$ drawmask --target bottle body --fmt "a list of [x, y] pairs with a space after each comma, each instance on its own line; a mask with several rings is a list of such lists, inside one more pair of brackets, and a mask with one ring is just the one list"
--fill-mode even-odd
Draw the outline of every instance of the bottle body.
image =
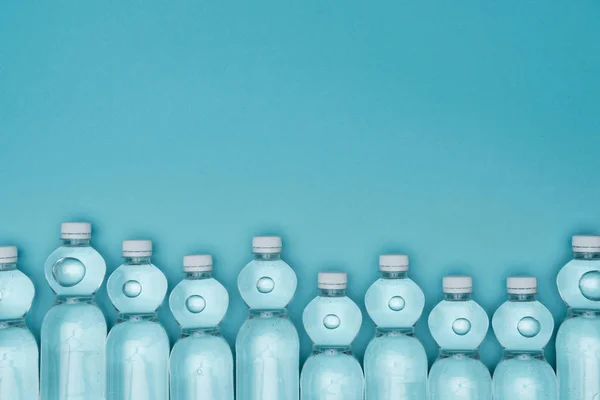
[[240, 328], [236, 341], [236, 400], [297, 400], [299, 395], [299, 338], [295, 327], [284, 310], [276, 311], [251, 311], [249, 317]]
[[556, 351], [557, 375], [559, 382], [559, 399], [564, 400], [575, 400], [600, 399], [600, 313], [596, 311], [570, 311], [569, 316], [560, 326], [556, 337]]
[[427, 399], [427, 380], [428, 364], [426, 352], [421, 342], [413, 335], [412, 330], [389, 329], [383, 330], [378, 329], [377, 336], [368, 344], [364, 357], [365, 383], [365, 394], [366, 400], [390, 400], [395, 399], [399, 400], [422, 399]]
[[363, 400], [364, 384], [363, 372], [359, 362], [352, 354], [349, 348], [323, 347], [315, 346], [313, 353], [306, 361], [302, 369], [301, 380], [300, 384], [301, 388], [301, 400]]
[[492, 380], [489, 371], [485, 365], [479, 360], [477, 352], [461, 351], [441, 351], [440, 356], [433, 365], [429, 373], [429, 390], [430, 400], [492, 400]]
[[182, 336], [173, 347], [170, 358], [170, 384], [171, 400], [191, 400], [195, 399], [212, 400], [234, 400], [233, 355], [228, 344], [220, 334], [218, 326], [226, 314], [229, 302], [227, 290], [211, 276], [212, 266], [212, 256], [189, 256], [184, 258], [184, 270], [187, 276], [173, 290], [169, 298], [170, 309], [182, 329]]
[[111, 301], [120, 312], [119, 321], [110, 331], [107, 340], [107, 400], [161, 400], [168, 399], [169, 393], [169, 359], [170, 343], [166, 332], [156, 318], [156, 311], [164, 299], [167, 288], [166, 276], [151, 262], [149, 253], [142, 256], [125, 257], [125, 262], [112, 273], [107, 282], [107, 290]]
[[480, 361], [478, 350], [479, 346], [485, 337], [489, 326], [489, 320], [484, 310], [471, 297], [470, 278], [466, 283], [467, 289], [461, 286], [464, 282], [463, 278], [459, 278], [454, 281], [444, 279], [445, 300], [437, 304], [429, 315], [428, 324], [433, 337], [440, 347], [440, 355], [431, 368], [429, 375], [428, 383], [430, 400], [490, 400], [492, 396], [492, 380], [488, 368]]
[[113, 327], [110, 332], [107, 339], [107, 400], [163, 400], [169, 398], [168, 382], [169, 366], [169, 340], [165, 330], [155, 319], [155, 315], [147, 316], [130, 315]]
[[[345, 287], [347, 280], [346, 274], [340, 273], [320, 273], [319, 278], [320, 294], [308, 304], [303, 313], [303, 323], [307, 333], [313, 342], [313, 353], [307, 360], [302, 369], [300, 386], [301, 400], [362, 400], [364, 395], [364, 376], [361, 366], [352, 353], [351, 344], [358, 333], [362, 322], [362, 316], [359, 308], [350, 298], [346, 296]], [[326, 279], [335, 279], [337, 283], [331, 287], [341, 286], [343, 288], [328, 288], [330, 284]]]
[[170, 364], [170, 378], [171, 400], [189, 400], [193, 399], [214, 400], [234, 400], [233, 369], [233, 357], [230, 347], [224, 339], [216, 333], [198, 332], [183, 338], [176, 343], [171, 353]]
[[277, 249], [254, 247], [257, 238], [253, 238], [253, 246], [255, 258], [243, 268], [238, 277], [238, 288], [242, 297], [250, 309], [248, 317], [240, 329], [236, 339], [236, 400], [299, 400], [299, 337], [294, 324], [288, 319], [286, 307], [295, 293], [297, 282], [296, 275], [289, 265], [280, 258], [280, 240], [276, 238], [266, 238], [269, 246], [271, 239], [276, 239]]
[[557, 284], [560, 295], [569, 308], [567, 317], [559, 327], [556, 339], [556, 353], [559, 396], [561, 400], [585, 400], [590, 399], [597, 400], [600, 396], [600, 302], [600, 253], [596, 252], [584, 253], [575, 253], [574, 258], [561, 269], [557, 277]]
[[494, 372], [493, 379], [493, 395], [495, 400], [555, 400], [558, 398], [557, 381], [554, 371], [546, 360], [541, 352], [506, 352], [503, 358], [497, 366]]
[[25, 325], [23, 320], [11, 321], [0, 321], [0, 399], [21, 400], [26, 400], [37, 399], [39, 395], [38, 358], [38, 348], [37, 343], [33, 335]]
[[[377, 326], [375, 337], [370, 342], [365, 352], [364, 361], [365, 383], [365, 400], [398, 400], [425, 399], [427, 395], [427, 384], [428, 362], [424, 347], [414, 335], [414, 326], [421, 316], [425, 301], [423, 291], [407, 275], [406, 270], [398, 264], [394, 267], [389, 266], [390, 256], [382, 256], [380, 264], [388, 265], [381, 267], [381, 277], [370, 286], [365, 295], [365, 304], [367, 311]], [[403, 261], [402, 257], [391, 256], [392, 261]]]
[[56, 302], [43, 319], [41, 331], [41, 355], [40, 392], [42, 400], [104, 400], [106, 387], [105, 374], [105, 349], [107, 326], [103, 312], [93, 303], [93, 295], [101, 284], [104, 277], [106, 267], [104, 261], [97, 251], [90, 246], [88, 241], [75, 240], [66, 242], [49, 256], [45, 265], [45, 273], [48, 283], [57, 295]]

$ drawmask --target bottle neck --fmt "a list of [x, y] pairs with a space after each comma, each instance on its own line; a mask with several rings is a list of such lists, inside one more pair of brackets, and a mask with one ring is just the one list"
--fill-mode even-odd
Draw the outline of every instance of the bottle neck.
[[181, 338], [192, 337], [218, 336], [220, 335], [220, 328], [217, 326], [213, 327], [191, 328], [183, 328], [181, 334]]
[[531, 302], [536, 300], [535, 298], [535, 294], [508, 294], [508, 301], [513, 302]]
[[16, 262], [14, 263], [0, 263], [0, 271], [9, 271], [17, 269], [17, 265]]
[[546, 360], [544, 355], [543, 350], [504, 350], [504, 354], [503, 359], [516, 359], [524, 361], [533, 360]]
[[151, 264], [151, 256], [137, 256], [135, 257], [124, 257], [124, 264], [127, 265], [134, 265]]
[[600, 259], [600, 253], [580, 252], [575, 252], [573, 253], [574, 259], [585, 260], [596, 260]]
[[351, 346], [341, 346], [327, 345], [323, 345], [313, 344], [313, 355], [319, 354], [330, 355], [341, 355], [343, 354], [348, 355], [352, 354]]
[[471, 300], [473, 294], [469, 293], [444, 293], [444, 300], [449, 301], [467, 301]]
[[61, 239], [62, 241], [62, 246], [69, 247], [87, 247], [91, 245], [90, 243], [90, 239]]
[[342, 297], [346, 296], [346, 289], [319, 289], [319, 296], [324, 297]]
[[249, 310], [249, 318], [287, 318], [287, 309], [283, 308], [283, 309], [268, 310], [250, 309]]
[[0, 330], [8, 328], [26, 328], [26, 325], [24, 317], [22, 318], [7, 320], [0, 320]]
[[197, 271], [193, 272], [187, 271], [189, 272], [185, 272], [185, 279], [188, 280], [197, 280], [208, 279], [212, 277], [212, 272], [210, 271], [205, 271], [199, 272]]
[[590, 319], [600, 318], [600, 310], [578, 309], [568, 307], [567, 312], [567, 318], [573, 318], [578, 317]]
[[259, 261], [276, 261], [281, 259], [281, 254], [279, 253], [254, 253], [254, 260]]
[[75, 304], [84, 303], [93, 304], [93, 295], [85, 296], [77, 295], [73, 296], [67, 295], [57, 295], [55, 298], [55, 305], [64, 304]]
[[376, 327], [376, 337], [383, 337], [381, 336], [390, 337], [410, 336], [414, 336], [414, 327], [404, 327], [384, 328]]
[[407, 271], [381, 271], [381, 278], [384, 279], [404, 279], [408, 278], [408, 274]]
[[152, 313], [119, 313], [117, 322], [138, 322], [147, 321], [154, 322], [158, 321], [157, 314], [156, 312]]
[[452, 358], [460, 360], [469, 358], [472, 359], [479, 359], [479, 353], [478, 349], [466, 350], [458, 350], [440, 349], [439, 354], [439, 358]]

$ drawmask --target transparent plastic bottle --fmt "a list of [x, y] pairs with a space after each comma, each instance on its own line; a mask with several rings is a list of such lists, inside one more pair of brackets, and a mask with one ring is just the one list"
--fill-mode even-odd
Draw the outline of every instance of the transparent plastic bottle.
[[366, 400], [410, 400], [427, 399], [427, 382], [428, 360], [424, 347], [414, 334], [414, 326], [421, 316], [425, 302], [423, 291], [408, 277], [409, 261], [407, 255], [381, 255], [379, 264], [381, 278], [374, 282], [367, 291], [365, 297], [365, 307], [376, 325], [376, 335], [367, 346], [364, 359]]
[[55, 305], [49, 310], [43, 321], [41, 331], [41, 400], [105, 400], [105, 348], [107, 328], [105, 317], [93, 300], [94, 295], [103, 282], [106, 271], [105, 261], [97, 251], [90, 246], [91, 228], [90, 223], [63, 223], [61, 227], [62, 245], [51, 254], [46, 261], [44, 269], [46, 279], [56, 295]]
[[472, 289], [472, 279], [468, 276], [448, 276], [443, 278], [443, 284], [444, 300], [437, 304], [431, 312], [428, 320], [429, 328], [434, 339], [440, 347], [440, 353], [438, 358], [434, 363], [429, 373], [429, 395], [431, 400], [490, 400], [492, 396], [492, 386], [491, 377], [488, 369], [479, 359], [478, 348], [485, 337], [489, 326], [488, 316], [481, 306], [471, 299]]
[[494, 371], [493, 380], [493, 399], [498, 400], [556, 400], [558, 396], [557, 381], [554, 371], [545, 358], [543, 351], [551, 337], [554, 327], [554, 320], [549, 310], [534, 297], [537, 292], [537, 282], [535, 277], [508, 277], [507, 282], [508, 301], [502, 304], [493, 315], [492, 324], [495, 335], [504, 349], [504, 356]]
[[238, 277], [238, 288], [243, 299], [250, 308], [248, 318], [239, 330], [236, 341], [236, 400], [297, 400], [299, 396], [299, 338], [295, 327], [288, 318], [286, 308], [295, 293], [297, 281], [294, 271], [280, 258], [281, 246], [281, 238], [271, 236], [253, 237], [253, 247], [254, 259], [242, 269]]
[[30, 308], [35, 294], [33, 283], [26, 275], [17, 269], [18, 256], [16, 247], [12, 246], [0, 247], [0, 399], [15, 400], [33, 400], [39, 398], [38, 355], [38, 349], [37, 342], [25, 323], [25, 315]]
[[107, 340], [107, 400], [165, 400], [169, 398], [169, 378], [168, 374], [170, 343], [166, 332], [157, 320], [156, 311], [163, 301], [167, 290], [167, 280], [161, 271], [151, 263], [152, 242], [148, 240], [127, 240], [122, 243], [124, 264], [118, 267], [110, 276], [107, 283], [108, 294], [119, 314], [118, 323], [110, 330]]
[[321, 272], [318, 276], [318, 283], [319, 295], [308, 304], [303, 313], [303, 324], [313, 343], [313, 353], [306, 361], [302, 369], [301, 378], [301, 400], [363, 400], [364, 386], [363, 372], [358, 360], [352, 355], [351, 344], [358, 333], [362, 322], [362, 314], [357, 305], [346, 295], [347, 279], [346, 273], [340, 272]]
[[170, 309], [182, 329], [182, 335], [172, 349], [170, 360], [170, 382], [171, 400], [234, 400], [233, 367], [233, 357], [229, 345], [220, 334], [219, 325], [227, 311], [229, 300], [227, 290], [212, 275], [212, 255], [190, 255], [184, 257], [184, 266], [185, 278], [172, 291], [169, 299]]
[[573, 236], [572, 243], [574, 258], [561, 269], [557, 278], [558, 291], [568, 307], [567, 317], [558, 329], [556, 340], [557, 374], [559, 383], [559, 399], [564, 400], [600, 400], [600, 236]]

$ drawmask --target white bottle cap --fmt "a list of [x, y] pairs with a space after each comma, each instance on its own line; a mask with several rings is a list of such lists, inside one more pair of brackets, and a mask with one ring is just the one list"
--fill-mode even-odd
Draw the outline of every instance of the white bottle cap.
[[188, 255], [184, 256], [183, 263], [183, 268], [184, 272], [209, 272], [213, 270], [213, 265], [212, 256], [209, 254], [198, 254], [196, 255]]
[[522, 276], [507, 277], [507, 294], [537, 294], [537, 282], [536, 277]]
[[0, 264], [9, 264], [16, 263], [18, 259], [18, 254], [17, 247], [15, 246], [0, 246]]
[[86, 222], [66, 222], [61, 224], [61, 239], [91, 239], [91, 224]]
[[409, 267], [409, 261], [407, 255], [399, 254], [387, 254], [379, 256], [379, 265], [380, 271], [393, 272], [403, 272], [408, 271]]
[[573, 252], [578, 253], [600, 253], [600, 236], [586, 235], [576, 235], [572, 237], [572, 246]]
[[122, 253], [124, 257], [147, 257], [152, 255], [152, 240], [126, 240], [122, 242]]
[[472, 293], [472, 278], [469, 276], [444, 276], [443, 279], [443, 292], [450, 294], [461, 294]]
[[282, 242], [281, 237], [277, 236], [257, 236], [252, 238], [252, 243], [253, 253], [262, 254], [273, 254], [280, 253], [282, 248]]
[[318, 289], [347, 289], [347, 274], [344, 272], [319, 272], [318, 277]]

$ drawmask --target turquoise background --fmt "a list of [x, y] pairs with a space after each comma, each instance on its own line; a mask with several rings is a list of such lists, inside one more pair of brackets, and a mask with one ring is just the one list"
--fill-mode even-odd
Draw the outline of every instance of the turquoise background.
[[[449, 273], [473, 274], [476, 298], [490, 314], [505, 300], [505, 277], [517, 273], [534, 274], [539, 278], [540, 297], [560, 323], [566, 311], [554, 286], [558, 269], [570, 259], [570, 235], [578, 233], [600, 233], [599, 183], [600, 115], [600, 2], [596, 1], [294, 1], [257, 2], [159, 1], [2, 1], [0, 9], [0, 243], [19, 246], [22, 269], [34, 279], [38, 295], [28, 321], [36, 335], [54, 297], [43, 277], [43, 260], [58, 246], [60, 221], [87, 220], [93, 223], [93, 245], [105, 256], [110, 273], [121, 263], [120, 243], [122, 239], [149, 238], [155, 242], [155, 262], [167, 275], [171, 289], [182, 277], [181, 266], [183, 254], [209, 251], [215, 258], [215, 275], [229, 290], [232, 302], [222, 330], [231, 344], [247, 312], [236, 288], [236, 276], [251, 257], [251, 236], [259, 234], [282, 234], [285, 259], [297, 271], [299, 287], [289, 311], [301, 334], [303, 359], [310, 353], [310, 342], [301, 325], [301, 311], [315, 294], [318, 270], [343, 269], [349, 273], [349, 294], [364, 310], [363, 293], [378, 276], [377, 257], [381, 252], [407, 252], [411, 258], [411, 275], [426, 293], [425, 317], [441, 297], [441, 277]], [[491, 331], [482, 348], [482, 359], [492, 368], [502, 355]], [[438, 353], [423, 317], [416, 330], [433, 362]], [[374, 331], [367, 315], [354, 349], [361, 356]], [[159, 313], [173, 341], [180, 332], [165, 303]], [[116, 316], [103, 287], [97, 298], [112, 323]], [[553, 363], [553, 341], [547, 352]]]

